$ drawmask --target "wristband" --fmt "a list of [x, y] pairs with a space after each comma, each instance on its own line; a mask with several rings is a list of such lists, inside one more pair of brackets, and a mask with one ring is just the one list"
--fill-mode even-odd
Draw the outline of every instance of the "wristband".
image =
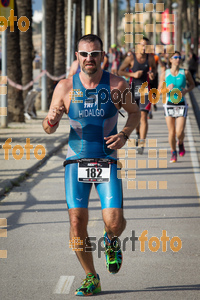
[[130, 138], [128, 136], [124, 131], [120, 131], [120, 133], [123, 133], [123, 135], [126, 141]]
[[52, 127], [56, 126], [59, 122], [58, 121], [54, 124], [52, 125], [49, 121], [48, 119], [47, 122], [50, 127]]

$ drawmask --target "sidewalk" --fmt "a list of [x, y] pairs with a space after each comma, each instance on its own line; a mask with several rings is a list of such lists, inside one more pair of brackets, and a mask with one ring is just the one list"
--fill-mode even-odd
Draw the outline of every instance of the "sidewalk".
[[[68, 142], [69, 129], [68, 117], [64, 116], [61, 121], [58, 129], [55, 135], [47, 135], [42, 128], [42, 122], [47, 113], [39, 111], [37, 119], [26, 120], [26, 123], [9, 123], [9, 127], [5, 129], [0, 128], [0, 196], [2, 196], [14, 186], [18, 186], [25, 178], [29, 176], [42, 164], [51, 156]], [[189, 96], [186, 95], [189, 106], [189, 116], [193, 138], [199, 161], [200, 163], [200, 138], [199, 131], [192, 106]], [[9, 137], [13, 140], [9, 143], [13, 148], [9, 150], [9, 160], [5, 160], [5, 150], [1, 148]], [[15, 160], [15, 150], [13, 147], [18, 144], [23, 148], [24, 154], [20, 160]], [[34, 155], [34, 150], [37, 145], [42, 145], [42, 148], [46, 150], [45, 157], [41, 160], [37, 160], [37, 153], [39, 156], [41, 152], [40, 150]], [[30, 144], [34, 146], [30, 151], [30, 159], [27, 159], [27, 150], [24, 149], [28, 137], [30, 140]], [[199, 101], [200, 97], [200, 90], [195, 87], [193, 94], [195, 98]], [[154, 120], [149, 120], [149, 123], [154, 122]], [[149, 134], [151, 134], [151, 130], [149, 130]], [[21, 154], [23, 152], [21, 148]], [[156, 112], [155, 117], [156, 119]]]
[[[0, 128], [0, 196], [4, 195], [4, 193], [9, 191], [13, 186], [19, 185], [22, 180], [29, 176], [42, 164], [59, 149], [68, 142], [69, 131], [68, 118], [66, 115], [62, 118], [58, 129], [56, 135], [49, 135], [45, 133], [42, 126], [42, 122], [45, 117], [48, 113], [39, 111], [37, 114], [38, 115], [37, 119], [26, 120], [26, 123], [10, 123], [7, 129]], [[9, 149], [9, 157], [5, 157], [5, 151], [2, 147], [8, 138], [12, 139], [10, 143], [12, 149]], [[16, 160], [13, 156], [17, 156], [19, 150], [15, 153], [14, 145], [20, 145], [22, 159]], [[25, 148], [26, 143], [28, 143], [27, 139], [30, 139], [30, 144], [34, 146], [30, 151], [30, 159], [27, 155], [27, 151]], [[45, 148], [45, 155], [43, 159], [39, 160], [41, 152], [40, 148], [44, 150]], [[34, 150], [37, 145], [41, 145], [35, 153], [34, 154]]]

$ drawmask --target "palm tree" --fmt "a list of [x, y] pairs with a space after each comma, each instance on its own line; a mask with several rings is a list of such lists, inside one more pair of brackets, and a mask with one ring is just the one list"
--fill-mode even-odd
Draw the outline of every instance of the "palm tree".
[[[9, 32], [11, 31], [7, 29], [7, 72], [8, 78], [9, 78], [13, 81], [18, 84], [22, 84], [22, 76], [20, 56], [20, 46], [19, 31], [17, 26], [17, 22], [14, 22], [14, 32]], [[17, 89], [12, 87], [13, 86], [9, 86], [8, 89], [8, 121], [11, 122], [11, 121], [18, 122], [24, 122], [24, 107], [22, 90]], [[15, 16], [18, 16], [17, 5], [15, 1], [14, 8]]]
[[[99, 29], [100, 37], [104, 43], [104, 0], [101, 0], [100, 5], [100, 16]], [[113, 24], [112, 25], [113, 27]]]
[[[160, 45], [161, 43], [161, 34], [158, 34], [157, 40], [157, 44]], [[163, 3], [163, 0], [157, 0], [157, 5], [159, 3]]]
[[[21, 16], [25, 16], [29, 19], [30, 23], [29, 29], [25, 32], [20, 32], [20, 42], [21, 58], [22, 78], [22, 85], [25, 85], [31, 81], [33, 77], [33, 73], [32, 62], [34, 58], [33, 56], [34, 52], [33, 53], [32, 32], [32, 1], [30, 0], [25, 1], [21, 0], [17, 0], [16, 3], [17, 3], [18, 15]], [[27, 90], [23, 91], [23, 98], [25, 99], [28, 92], [32, 87], [31, 87]]]
[[108, 0], [108, 22], [107, 20], [108, 24], [107, 22], [108, 36], [108, 48], [110, 47], [111, 43], [111, 5], [110, 0]]
[[68, 57], [67, 48], [67, 44], [68, 40], [67, 36], [68, 20], [68, 0], [64, 0], [64, 26], [65, 42], [65, 59], [67, 62], [67, 55]]
[[[153, 32], [149, 32], [149, 36], [148, 37], [150, 41], [150, 44], [153, 45]], [[151, 11], [149, 14], [149, 24], [153, 24], [153, 16]], [[153, 3], [153, 0], [149, 0], [149, 3]]]
[[177, 29], [176, 27], [177, 33], [177, 45], [176, 50], [181, 51], [182, 49], [182, 17], [183, 5], [183, 1], [181, 0], [177, 0], [178, 5], [177, 22]]
[[54, 66], [54, 74], [55, 76], [59, 76], [64, 74], [66, 69], [65, 64], [65, 44], [64, 25], [64, 0], [59, 0], [58, 2], [57, 0], [56, 17], [57, 15], [56, 22], [55, 42], [55, 47]]
[[126, 0], [126, 12], [129, 13], [130, 13], [130, 0]]
[[199, 2], [198, 0], [194, 0], [194, 29], [193, 33], [194, 43], [194, 52], [197, 56], [198, 54], [198, 49], [199, 33], [199, 27], [198, 22], [199, 18], [198, 13], [199, 15]]
[[[76, 4], [76, 17], [75, 15], [76, 20], [78, 20], [80, 20], [79, 22], [76, 21], [76, 25], [74, 26], [76, 26], [75, 31], [76, 35], [75, 36], [75, 50], [76, 52], [76, 48], [77, 42], [80, 38], [82, 35], [81, 29], [81, 2], [83, 1], [79, 0], [73, 0], [73, 3]], [[73, 59], [75, 59], [75, 54], [72, 55], [74, 55]], [[73, 23], [73, 20], [72, 21]]]
[[118, 2], [117, 0], [113, 0], [114, 17], [114, 22], [113, 27], [114, 25], [114, 43], [117, 44], [118, 30]]
[[[50, 0], [46, 0], [46, 54], [47, 52], [46, 61], [46, 66], [47, 70], [50, 74], [54, 74], [54, 62], [55, 42], [55, 31], [56, 25], [55, 27], [56, 21], [56, 5], [59, 1]], [[54, 83], [51, 79], [47, 77], [47, 101], [48, 105], [50, 104], [54, 87]]]

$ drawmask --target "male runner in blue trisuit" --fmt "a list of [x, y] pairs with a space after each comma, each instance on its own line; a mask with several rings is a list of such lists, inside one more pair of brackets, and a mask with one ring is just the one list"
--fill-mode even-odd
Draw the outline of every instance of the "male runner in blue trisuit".
[[[106, 265], [109, 272], [114, 274], [119, 271], [122, 261], [122, 253], [116, 238], [120, 236], [126, 225], [126, 221], [123, 216], [123, 207], [122, 184], [121, 179], [117, 179], [117, 150], [123, 147], [131, 133], [139, 122], [140, 116], [138, 106], [134, 104], [131, 98], [131, 93], [127, 93], [126, 97], [126, 101], [121, 102], [123, 92], [128, 86], [125, 80], [102, 70], [101, 65], [105, 55], [101, 39], [97, 35], [89, 34], [81, 38], [78, 43], [78, 51], [76, 55], [81, 68], [81, 72], [68, 79], [61, 80], [56, 87], [47, 117], [43, 120], [43, 126], [45, 131], [50, 134], [55, 132], [64, 113], [68, 114], [71, 125], [68, 148], [68, 152], [65, 164], [65, 177], [66, 199], [69, 211], [70, 225], [70, 239], [78, 237], [84, 242], [88, 236], [87, 230], [88, 218], [88, 201], [92, 183], [84, 182], [89, 176], [89, 182], [95, 182], [95, 186], [101, 201], [103, 220], [105, 224], [104, 242], [106, 257]], [[86, 278], [82, 286], [76, 290], [75, 294], [85, 296], [96, 294], [101, 291], [100, 279], [94, 268], [92, 253], [85, 251], [85, 244], [75, 248], [83, 248], [83, 251], [76, 251], [79, 260], [86, 274]], [[125, 126], [121, 132], [117, 134], [117, 126], [118, 110], [122, 107], [128, 112], [128, 116]], [[103, 167], [104, 163], [110, 167], [110, 175], [105, 175], [104, 171], [109, 168]], [[118, 93], [117, 99], [111, 92], [115, 89]], [[86, 168], [81, 168], [81, 164], [85, 164]]]

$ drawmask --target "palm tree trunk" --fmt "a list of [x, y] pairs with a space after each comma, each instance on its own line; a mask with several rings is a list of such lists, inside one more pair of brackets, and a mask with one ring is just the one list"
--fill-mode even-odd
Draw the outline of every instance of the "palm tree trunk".
[[65, 39], [65, 59], [67, 62], [67, 55], [68, 57], [67, 48], [68, 39], [67, 35], [68, 21], [68, 0], [64, 0], [64, 25], [65, 31], [64, 29]]
[[[46, 66], [48, 72], [53, 75], [54, 73], [54, 61], [55, 41], [55, 31], [56, 25], [55, 27], [56, 21], [56, 4], [57, 2], [53, 0], [46, 0], [46, 51], [47, 55]], [[54, 83], [51, 79], [47, 77], [47, 101], [48, 105], [50, 104], [53, 92], [54, 87]]]
[[[18, 84], [22, 84], [22, 76], [20, 56], [20, 41], [19, 36], [20, 36], [18, 27], [17, 26], [17, 22], [14, 22], [14, 32], [10, 32], [9, 28], [8, 30], [7, 28], [7, 74], [9, 78], [13, 81]], [[11, 121], [16, 122], [24, 122], [24, 110], [23, 95], [22, 90], [17, 89], [10, 86], [8, 88], [8, 121], [11, 122]], [[15, 3], [14, 9], [15, 15], [16, 16], [18, 16], [17, 7], [16, 1]]]
[[194, 0], [194, 29], [193, 33], [194, 43], [194, 52], [197, 56], [198, 54], [198, 49], [199, 33], [198, 20], [199, 16], [198, 18], [199, 10], [199, 4], [198, 0]]
[[[104, 43], [104, 0], [101, 0], [100, 5], [100, 16], [99, 29], [100, 37]], [[113, 24], [112, 25], [113, 27]]]
[[111, 5], [110, 0], [108, 0], [108, 49], [110, 47], [111, 43]]
[[114, 26], [113, 24], [114, 28], [114, 43], [117, 44], [118, 44], [118, 39], [117, 41], [118, 33], [118, 2], [117, 0], [113, 0], [113, 5], [114, 3], [113, 7], [114, 11]]
[[[23, 86], [32, 81], [33, 77], [33, 69], [32, 64], [34, 57], [33, 47], [32, 36], [32, 1], [30, 0], [25, 1], [21, 0], [16, 0], [18, 11], [18, 15], [21, 16], [25, 16], [29, 19], [30, 23], [29, 29], [25, 32], [20, 32], [20, 42], [21, 58], [22, 78], [22, 84]], [[23, 91], [23, 98], [25, 99], [29, 90], [33, 88], [31, 87], [28, 89]]]
[[[157, 37], [157, 44], [160, 45], [161, 43], [161, 34], [159, 33]], [[163, 0], [158, 0], [155, 2], [159, 3], [163, 3]]]
[[[150, 44], [153, 45], [153, 32], [149, 32], [149, 36], [148, 37], [150, 41]], [[149, 24], [153, 24], [153, 14], [151, 11], [149, 14]], [[149, 0], [149, 3], [152, 3], [153, 1], [154, 0]]]
[[[76, 50], [77, 41], [79, 40], [82, 35], [81, 30], [81, 22], [79, 21], [80, 22], [76, 22], [75, 35], [75, 52]], [[76, 4], [76, 17], [75, 15], [76, 20], [81, 20], [81, 0], [73, 0], [73, 3]], [[76, 59], [75, 54], [74, 52], [73, 55], [73, 60]], [[73, 20], [72, 21], [73, 23]]]
[[55, 47], [54, 66], [54, 74], [55, 76], [59, 76], [64, 74], [66, 69], [65, 62], [65, 45], [64, 26], [64, 0], [60, 0], [58, 1], [57, 2], [56, 15], [60, 17], [57, 17], [56, 19], [56, 23], [55, 42]]
[[177, 22], [177, 49], [175, 50], [181, 51], [182, 49], [182, 17], [183, 5], [183, 1], [181, 0], [179, 0], [177, 1], [178, 5]]
[[130, 0], [126, 0], [126, 13], [130, 13]]

